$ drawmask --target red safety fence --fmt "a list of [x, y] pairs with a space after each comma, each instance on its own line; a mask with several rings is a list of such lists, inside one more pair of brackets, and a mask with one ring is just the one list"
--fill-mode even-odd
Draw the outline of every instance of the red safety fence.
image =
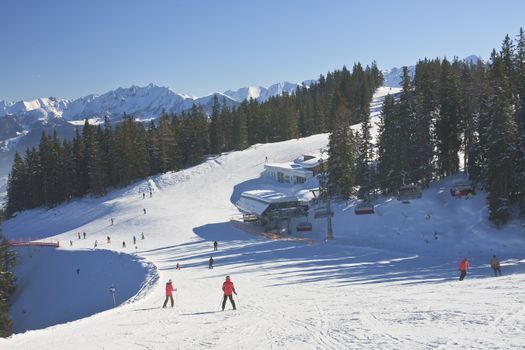
[[9, 245], [13, 247], [26, 246], [34, 246], [47, 247], [51, 247], [58, 248], [59, 246], [59, 242], [43, 242], [39, 241], [19, 240], [9, 240]]

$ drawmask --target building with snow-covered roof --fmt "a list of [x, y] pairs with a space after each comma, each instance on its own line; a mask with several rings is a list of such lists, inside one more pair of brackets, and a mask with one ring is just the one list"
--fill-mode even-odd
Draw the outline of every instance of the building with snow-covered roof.
[[326, 165], [328, 160], [327, 156], [317, 155], [304, 155], [301, 157], [296, 159], [292, 162], [280, 163], [271, 163], [265, 164], [264, 169], [265, 169], [264, 174], [272, 178], [281, 183], [302, 184], [319, 173]]
[[271, 190], [255, 190], [251, 191], [246, 191], [242, 193], [240, 199], [235, 203], [238, 209], [245, 214], [255, 215], [261, 222], [266, 223], [270, 221], [277, 214], [278, 217], [286, 217], [294, 214], [290, 212], [300, 212], [305, 213], [308, 209], [308, 204], [301, 201], [295, 196], [289, 195], [279, 192]]

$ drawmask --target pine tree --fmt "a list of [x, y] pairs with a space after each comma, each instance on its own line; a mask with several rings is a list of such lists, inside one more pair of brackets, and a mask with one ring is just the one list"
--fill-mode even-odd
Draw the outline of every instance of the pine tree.
[[328, 165], [329, 179], [329, 188], [331, 193], [339, 194], [346, 198], [350, 197], [354, 192], [354, 188], [356, 184], [355, 175], [357, 151], [357, 146], [355, 137], [349, 123], [351, 112], [337, 93], [334, 99], [334, 108], [332, 112], [332, 120], [336, 121], [334, 124], [334, 129], [330, 135], [329, 140], [329, 161]]
[[458, 77], [457, 76], [448, 60], [444, 59], [442, 63], [442, 68], [440, 82], [440, 106], [439, 115], [436, 122], [436, 131], [438, 163], [438, 171], [440, 175], [445, 176], [451, 175], [459, 170], [459, 158], [458, 153], [461, 147], [460, 132], [460, 98]]
[[486, 132], [487, 146], [487, 182], [486, 187], [489, 192], [489, 219], [499, 226], [506, 223], [510, 216], [510, 209], [511, 197], [515, 189], [514, 157], [516, 150], [515, 144], [517, 132], [516, 128], [512, 101], [507, 89], [510, 89], [508, 78], [505, 73], [505, 61], [493, 51], [489, 73], [490, 94], [488, 108], [491, 119]]
[[28, 184], [28, 170], [21, 156], [17, 153], [16, 153], [11, 171], [8, 178], [7, 193], [7, 199], [6, 212], [9, 217], [16, 212], [31, 207], [31, 204], [27, 202], [28, 194], [27, 190]]
[[210, 125], [210, 143], [211, 153], [216, 154], [220, 153], [226, 149], [223, 122], [220, 111], [220, 107], [217, 95], [214, 96], [212, 111]]
[[[7, 337], [11, 335], [13, 330], [13, 325], [9, 315], [9, 298], [15, 290], [15, 276], [12, 270], [15, 264], [15, 257], [14, 252], [10, 250], [8, 242], [4, 239], [1, 231], [0, 232], [0, 337]], [[0, 229], [1, 229], [3, 218], [0, 212]]]

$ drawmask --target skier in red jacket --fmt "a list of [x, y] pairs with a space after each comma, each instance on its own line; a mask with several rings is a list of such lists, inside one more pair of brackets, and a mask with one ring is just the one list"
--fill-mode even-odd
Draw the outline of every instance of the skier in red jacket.
[[458, 267], [460, 271], [460, 275], [459, 280], [462, 281], [465, 277], [469, 268], [469, 263], [467, 259], [468, 258], [465, 258], [460, 262]]
[[222, 310], [224, 311], [227, 299], [229, 298], [230, 301], [233, 307], [233, 310], [236, 310], [236, 306], [232, 296], [232, 292], [233, 293], [237, 296], [233, 282], [231, 282], [230, 277], [231, 276], [226, 276], [226, 280], [223, 284], [222, 289], [224, 293], [222, 305]]
[[166, 284], [166, 292], [165, 290], [166, 297], [165, 301], [163, 305], [163, 308], [165, 308], [167, 304], [167, 303], [169, 299], [171, 303], [171, 307], [174, 307], [173, 292], [177, 290], [177, 288], [174, 288], [172, 284], [172, 280], [170, 279]]

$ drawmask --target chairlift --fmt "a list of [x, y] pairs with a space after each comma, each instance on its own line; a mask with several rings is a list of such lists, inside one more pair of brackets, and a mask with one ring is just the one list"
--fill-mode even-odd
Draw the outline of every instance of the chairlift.
[[329, 212], [327, 208], [319, 208], [314, 210], [314, 218], [316, 219], [321, 218], [325, 218], [329, 216], [333, 216], [333, 212]]
[[373, 203], [367, 202], [362, 202], [355, 206], [354, 211], [356, 215], [363, 215], [370, 214], [374, 214], [374, 207]]
[[297, 224], [296, 229], [297, 232], [308, 232], [312, 231], [312, 224], [308, 222], [302, 222]]
[[475, 189], [473, 184], [463, 183], [456, 183], [450, 190], [451, 195], [455, 197], [458, 197], [470, 195], [474, 195], [475, 193]]
[[258, 217], [257, 216], [253, 214], [249, 214], [245, 213], [244, 215], [243, 213], [243, 222], [254, 222], [258, 221]]
[[410, 200], [416, 199], [420, 199], [422, 196], [422, 192], [420, 186], [413, 184], [409, 184], [411, 185], [404, 185], [399, 188], [399, 192], [398, 195], [397, 200], [404, 202], [408, 202]]

